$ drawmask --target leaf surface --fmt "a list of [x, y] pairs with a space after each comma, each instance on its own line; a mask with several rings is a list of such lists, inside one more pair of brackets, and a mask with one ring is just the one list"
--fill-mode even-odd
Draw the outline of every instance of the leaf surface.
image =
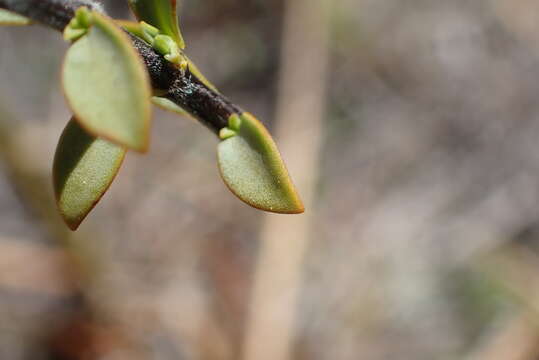
[[178, 105], [172, 101], [164, 97], [157, 96], [153, 96], [152, 99], [152, 103], [162, 109], [171, 112], [175, 113], [179, 115], [190, 117], [192, 118], [192, 115], [188, 113], [188, 112]]
[[93, 135], [106, 138], [120, 145], [142, 152], [146, 151], [148, 146], [151, 111], [151, 91], [149, 77], [139, 56], [133, 48], [129, 39], [111, 20], [97, 13], [93, 13], [93, 25], [85, 36], [75, 42], [67, 52], [64, 64], [62, 80], [67, 100], [82, 126]]
[[25, 17], [3, 9], [0, 9], [0, 26], [4, 25], [13, 26], [23, 26], [31, 24], [31, 20]]
[[176, 11], [177, 5], [177, 0], [128, 0], [131, 8], [135, 14], [139, 21], [143, 21], [159, 29], [164, 34], [172, 37], [177, 44], [181, 49], [185, 49], [185, 44], [179, 28], [179, 24]]
[[225, 183], [235, 195], [248, 204], [256, 208], [267, 211], [279, 213], [301, 213], [305, 210], [278, 151], [277, 147], [269, 133], [261, 123], [249, 113], [240, 114], [241, 123], [238, 130], [235, 124], [232, 130], [238, 134], [222, 141], [218, 146], [218, 158], [220, 173]]
[[105, 140], [90, 136], [73, 118], [65, 128], [60, 138], [55, 155], [53, 167], [53, 183], [59, 211], [65, 222], [72, 230], [76, 230], [80, 224], [101, 198], [110, 186], [118, 171], [123, 161], [126, 151], [125, 149]]

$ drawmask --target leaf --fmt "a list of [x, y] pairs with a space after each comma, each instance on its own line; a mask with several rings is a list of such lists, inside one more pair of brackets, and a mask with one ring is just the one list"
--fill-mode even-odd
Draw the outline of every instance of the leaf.
[[165, 110], [184, 116], [192, 117], [192, 115], [188, 113], [188, 112], [178, 105], [172, 101], [164, 97], [157, 96], [153, 96], [151, 100], [152, 100], [153, 104], [159, 107], [164, 110]]
[[161, 33], [172, 37], [177, 44], [182, 50], [186, 47], [180, 31], [178, 19], [176, 12], [176, 0], [128, 0], [129, 4], [139, 21], [143, 21], [159, 29]]
[[216, 87], [216, 86], [211, 83], [201, 72], [197, 66], [189, 59], [184, 55], [185, 58], [187, 59], [189, 71], [203, 84], [209, 88], [217, 93], [219, 92]]
[[13, 26], [23, 26], [31, 24], [31, 20], [25, 17], [3, 9], [0, 9], [0, 26], [4, 25]]
[[230, 117], [228, 130], [236, 132], [235, 136], [229, 137], [218, 145], [218, 159], [221, 175], [225, 183], [235, 195], [248, 204], [259, 209], [279, 213], [302, 213], [304, 208], [273, 140], [263, 125], [249, 113], [244, 113], [239, 116], [235, 115]]
[[101, 198], [110, 186], [118, 171], [123, 161], [126, 151], [125, 149], [102, 139], [94, 137], [85, 132], [74, 118], [68, 124], [61, 135], [54, 159], [53, 170], [53, 183], [59, 211], [64, 220], [72, 230], [76, 230], [80, 224]]
[[144, 34], [141, 25], [141, 23], [127, 20], [115, 19], [114, 21], [116, 25], [122, 28], [128, 32], [140, 38], [143, 38]]
[[151, 111], [151, 91], [149, 77], [139, 56], [125, 33], [114, 25], [111, 20], [97, 13], [92, 13], [93, 25], [87, 34], [73, 44], [67, 52], [63, 69], [63, 85], [68, 102], [83, 127], [93, 135], [106, 138], [120, 145], [142, 152], [148, 148]]

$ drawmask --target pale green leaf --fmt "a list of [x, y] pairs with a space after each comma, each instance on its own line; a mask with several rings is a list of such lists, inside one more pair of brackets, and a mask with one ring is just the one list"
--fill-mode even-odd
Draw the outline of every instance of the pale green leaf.
[[138, 19], [158, 28], [160, 32], [173, 38], [174, 40], [181, 49], [186, 47], [179, 28], [178, 18], [176, 13], [177, 1], [175, 0], [128, 0], [129, 3], [133, 11]]
[[59, 211], [64, 220], [72, 230], [76, 230], [80, 224], [101, 198], [109, 187], [116, 175], [123, 161], [126, 151], [125, 149], [105, 140], [93, 137], [83, 130], [76, 120], [72, 119], [68, 124], [60, 138], [54, 159], [53, 172], [53, 183]]
[[122, 28], [133, 35], [134, 35], [140, 38], [144, 38], [144, 35], [141, 23], [127, 20], [115, 19], [114, 21], [116, 25]]
[[192, 115], [188, 113], [188, 112], [178, 105], [176, 104], [172, 101], [164, 97], [157, 96], [153, 96], [151, 100], [152, 100], [153, 104], [164, 110], [166, 110], [183, 116], [192, 117]]
[[212, 90], [218, 93], [219, 92], [216, 87], [215, 85], [214, 85], [204, 76], [195, 63], [194, 63], [184, 55], [184, 56], [187, 60], [189, 71], [203, 84]]
[[236, 132], [237, 135], [229, 137], [218, 145], [218, 158], [221, 175], [225, 183], [235, 195], [248, 204], [262, 210], [279, 213], [300, 213], [304, 211], [304, 207], [289, 176], [288, 172], [282, 160], [275, 143], [266, 129], [258, 120], [248, 113], [244, 113], [239, 116], [233, 115], [229, 123], [233, 127], [229, 130]]
[[141, 152], [146, 151], [149, 140], [149, 129], [151, 113], [151, 91], [149, 78], [146, 69], [125, 33], [114, 25], [111, 20], [97, 13], [93, 13], [93, 24], [88, 33], [72, 45], [66, 55], [63, 71], [63, 83], [66, 96], [71, 107], [84, 128], [95, 136], [104, 137], [118, 144]]
[[0, 9], [0, 26], [4, 25], [13, 26], [22, 26], [31, 24], [31, 20], [25, 17], [3, 9]]

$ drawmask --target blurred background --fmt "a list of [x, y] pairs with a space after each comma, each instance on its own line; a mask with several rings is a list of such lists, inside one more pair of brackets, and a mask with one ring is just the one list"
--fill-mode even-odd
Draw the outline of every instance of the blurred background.
[[[59, 85], [60, 65], [67, 46], [58, 33], [42, 27], [0, 28], [0, 360], [178, 359], [308, 360], [456, 359], [539, 360], [539, 153], [536, 149], [539, 133], [539, 2], [531, 0], [287, 0], [186, 0], [182, 2], [181, 23], [190, 56], [225, 95], [261, 119], [273, 133], [308, 209], [303, 216], [266, 215], [241, 203], [223, 185], [216, 170], [216, 138], [198, 123], [155, 109], [151, 151], [145, 156], [130, 154], [111, 189], [75, 234], [66, 230], [55, 210], [50, 173], [56, 142], [70, 115]], [[108, 12], [121, 19], [130, 17], [125, 1], [103, 1]]]

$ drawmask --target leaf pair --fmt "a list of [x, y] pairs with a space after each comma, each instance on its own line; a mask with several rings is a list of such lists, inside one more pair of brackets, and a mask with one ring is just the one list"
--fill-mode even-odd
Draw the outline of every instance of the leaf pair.
[[72, 230], [76, 229], [105, 193], [118, 172], [128, 148], [141, 152], [147, 151], [151, 113], [151, 90], [148, 74], [138, 54], [133, 48], [130, 40], [122, 30], [117, 27], [112, 20], [98, 13], [81, 8], [64, 32], [65, 37], [77, 39], [66, 54], [62, 76], [63, 85], [66, 97], [75, 115], [63, 132], [58, 145], [53, 166], [53, 181], [59, 212]]
[[[145, 131], [149, 110], [149, 89], [146, 72], [128, 40], [108, 19], [98, 14], [92, 13], [93, 28], [89, 35], [84, 37], [72, 46], [68, 52], [64, 68], [64, 83], [66, 94], [75, 112], [79, 114], [84, 121], [71, 120], [61, 135], [54, 159], [53, 170], [53, 183], [59, 211], [68, 226], [74, 231], [104, 194], [116, 176], [126, 154], [125, 148], [90, 134], [81, 127], [81, 123], [92, 132], [115, 139], [120, 143], [130, 144], [133, 148], [144, 149], [148, 141], [128, 128], [133, 129], [133, 124], [142, 124], [140, 134]], [[0, 9], [0, 25], [27, 25], [32, 22], [25, 17]], [[132, 113], [142, 110], [144, 117], [135, 117]], [[83, 35], [87, 32], [81, 29], [78, 33]], [[118, 117], [118, 111], [123, 113]], [[135, 99], [126, 99], [131, 96]]]

